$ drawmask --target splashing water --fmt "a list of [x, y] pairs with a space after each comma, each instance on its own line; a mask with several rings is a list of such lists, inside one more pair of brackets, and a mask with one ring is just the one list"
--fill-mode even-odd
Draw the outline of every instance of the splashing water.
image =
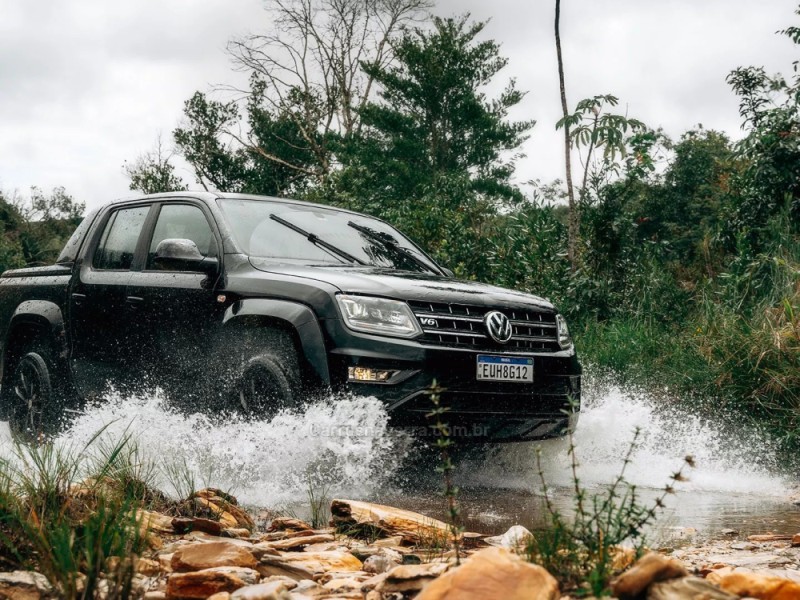
[[270, 420], [248, 421], [235, 417], [223, 419], [200, 414], [188, 415], [169, 409], [161, 392], [128, 397], [115, 393], [89, 407], [55, 443], [75, 448], [87, 444], [102, 430], [94, 445], [112, 445], [127, 436], [135, 443], [140, 459], [155, 464], [159, 487], [173, 494], [179, 486], [166, 474], [176, 470], [187, 472], [198, 486], [214, 486], [233, 493], [243, 502], [257, 506], [278, 507], [305, 498], [310, 485], [325, 487], [330, 493], [363, 496], [384, 481], [402, 461], [408, 444], [408, 437], [387, 427], [387, 416], [383, 405], [374, 398], [329, 399], [311, 404], [297, 412], [282, 412]]
[[[694, 457], [698, 468], [688, 471], [689, 481], [680, 485], [678, 489], [689, 492], [730, 493], [785, 497], [790, 484], [776, 446], [763, 432], [743, 427], [724, 426], [691, 414], [652, 394], [624, 389], [614, 384], [590, 379], [585, 389], [583, 409], [574, 439], [579, 465], [579, 477], [583, 484], [594, 487], [609, 483], [618, 475], [637, 428], [641, 433], [626, 472], [626, 480], [640, 487], [659, 489], [669, 482], [670, 475], [679, 469], [688, 454]], [[549, 486], [571, 487], [572, 483], [568, 439], [559, 439], [536, 443], [519, 444], [494, 448], [478, 462], [471, 461], [464, 465], [463, 474], [464, 484], [515, 489], [540, 488], [534, 448], [541, 446], [542, 470]]]
[[[432, 464], [413, 474], [419, 444], [402, 431], [390, 428], [384, 404], [373, 398], [330, 398], [310, 404], [296, 412], [282, 412], [270, 420], [253, 421], [177, 412], [168, 406], [162, 394], [157, 392], [128, 397], [114, 393], [88, 408], [54, 443], [65, 448], [80, 449], [101, 432], [94, 444], [112, 445], [128, 435], [137, 447], [139, 459], [157, 465], [156, 486], [173, 495], [181, 495], [169, 467], [185, 470], [198, 487], [209, 485], [234, 493], [246, 504], [274, 508], [303, 505], [311, 485], [324, 488], [328, 495], [383, 500], [411, 509], [439, 505], [439, 497], [429, 484], [440, 485]], [[688, 453], [694, 456], [698, 466], [678, 489], [701, 498], [744, 495], [773, 500], [788, 496], [789, 480], [781, 475], [780, 458], [774, 445], [759, 432], [723, 427], [674, 408], [656, 395], [626, 389], [591, 378], [586, 381], [583, 412], [574, 439], [580, 463], [580, 481], [590, 487], [610, 483], [618, 474], [636, 428], [642, 433], [625, 476], [634, 485], [655, 490], [663, 486]], [[568, 501], [571, 478], [567, 440], [480, 447], [480, 458], [464, 458], [458, 472], [458, 485], [475, 489], [472, 502], [484, 506], [486, 514], [496, 509], [514, 519], [513, 505], [539, 489], [534, 447], [542, 446], [542, 466], [548, 485], [565, 490], [564, 499]], [[0, 424], [0, 444], [9, 437]], [[395, 489], [399, 480], [405, 480], [400, 493]], [[412, 469], [411, 476], [402, 477], [402, 471]]]

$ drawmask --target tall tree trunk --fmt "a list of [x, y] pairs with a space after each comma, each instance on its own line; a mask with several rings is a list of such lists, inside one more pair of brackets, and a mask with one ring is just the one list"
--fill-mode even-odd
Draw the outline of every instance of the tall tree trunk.
[[[577, 266], [577, 250], [580, 226], [580, 215], [573, 188], [571, 162], [571, 146], [569, 126], [565, 121], [563, 129], [564, 135], [565, 168], [569, 210], [568, 229], [568, 258], [573, 272]], [[560, 0], [555, 0], [555, 34], [561, 101], [563, 117], [565, 118], [569, 115], [566, 95], [562, 53], [561, 48], [559, 25], [560, 19]]]

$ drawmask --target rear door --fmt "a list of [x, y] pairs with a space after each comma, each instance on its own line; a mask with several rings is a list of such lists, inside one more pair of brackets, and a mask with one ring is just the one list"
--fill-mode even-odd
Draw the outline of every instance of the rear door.
[[111, 210], [101, 220], [101, 224], [84, 252], [71, 286], [69, 300], [71, 343], [71, 363], [74, 382], [83, 397], [92, 397], [100, 394], [110, 387], [125, 388], [135, 375], [130, 369], [131, 359], [137, 352], [132, 338], [128, 316], [127, 288], [133, 268], [142, 255], [142, 236], [151, 206], [144, 204], [135, 206], [125, 206]]
[[216, 283], [221, 267], [214, 273], [186, 270], [180, 267], [159, 265], [155, 260], [156, 248], [164, 239], [181, 239], [193, 241], [203, 256], [221, 260], [221, 242], [212, 216], [203, 204], [188, 201], [164, 202], [156, 206], [151, 229], [145, 237], [146, 258], [142, 270], [133, 272], [129, 281], [127, 297], [137, 313], [132, 318], [137, 327], [150, 333], [147, 340], [142, 340], [143, 356], [142, 372], [170, 390], [194, 391], [194, 384], [201, 384], [209, 371], [208, 359], [215, 330], [221, 325], [225, 304], [217, 298]]

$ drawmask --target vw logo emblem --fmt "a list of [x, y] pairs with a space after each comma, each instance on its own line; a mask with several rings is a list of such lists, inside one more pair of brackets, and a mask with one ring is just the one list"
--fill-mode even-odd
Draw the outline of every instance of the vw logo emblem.
[[488, 332], [491, 338], [498, 343], [505, 344], [510, 340], [513, 334], [512, 324], [506, 315], [498, 311], [490, 311], [485, 317], [484, 321]]

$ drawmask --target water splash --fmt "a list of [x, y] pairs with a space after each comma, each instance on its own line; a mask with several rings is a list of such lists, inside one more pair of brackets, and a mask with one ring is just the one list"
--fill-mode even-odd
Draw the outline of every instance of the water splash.
[[[580, 465], [579, 476], [582, 483], [594, 487], [609, 483], [617, 476], [636, 430], [641, 433], [626, 473], [626, 479], [637, 486], [654, 489], [662, 488], [688, 455], [694, 456], [698, 468], [687, 471], [691, 481], [679, 485], [679, 489], [690, 492], [728, 493], [778, 497], [786, 497], [790, 482], [781, 473], [785, 471], [777, 447], [765, 433], [741, 426], [733, 426], [701, 418], [678, 408], [659, 394], [627, 389], [603, 380], [590, 379], [585, 387], [584, 405], [574, 440]], [[539, 478], [535, 462], [535, 447], [542, 448], [542, 469], [548, 485], [568, 487], [572, 484], [568, 440], [560, 439], [538, 443], [510, 445], [491, 449], [481, 460], [467, 462], [462, 471], [463, 484], [516, 489], [537, 489]]]
[[373, 398], [332, 398], [311, 404], [295, 412], [282, 412], [270, 420], [248, 421], [234, 417], [222, 419], [200, 414], [183, 414], [168, 407], [161, 393], [157, 392], [129, 397], [114, 393], [90, 407], [56, 440], [57, 444], [79, 447], [88, 443], [102, 430], [94, 445], [113, 444], [128, 435], [135, 442], [140, 458], [155, 465], [158, 486], [169, 492], [180, 486], [167, 474], [176, 471], [187, 473], [199, 487], [209, 485], [232, 492], [244, 503], [275, 508], [303, 500], [310, 485], [326, 488], [331, 494], [363, 496], [382, 484], [403, 460], [410, 440], [400, 432], [389, 429], [384, 404]]

